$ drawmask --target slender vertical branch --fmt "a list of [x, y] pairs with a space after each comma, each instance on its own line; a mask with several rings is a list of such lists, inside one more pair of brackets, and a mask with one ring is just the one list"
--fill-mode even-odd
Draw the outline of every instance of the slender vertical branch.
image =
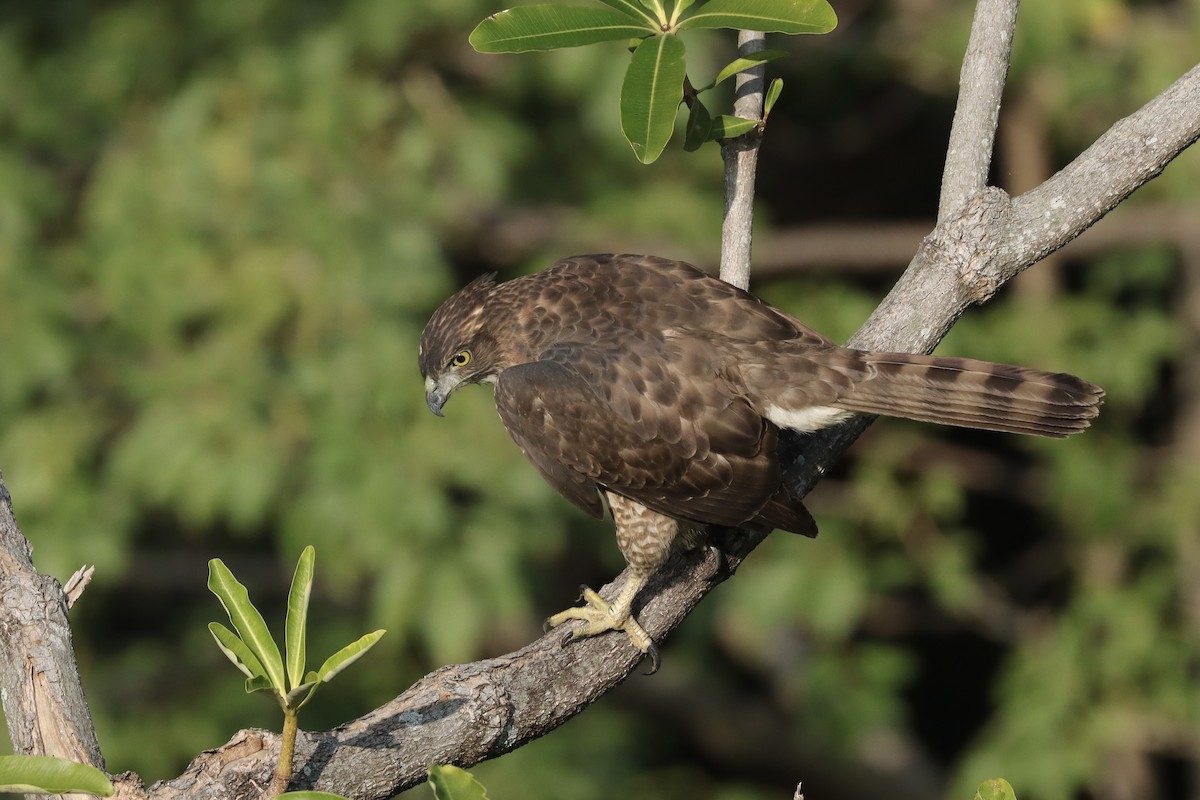
[[1011, 56], [1012, 43], [1020, 0], [978, 0], [968, 44], [960, 74], [960, 92], [949, 139], [937, 219], [939, 226], [960, 212], [969, 200], [985, 188], [991, 164], [1000, 106]]
[[[750, 275], [755, 178], [761, 134], [755, 130], [744, 135], [722, 142], [721, 149], [725, 167], [725, 207], [722, 231], [722, 249], [720, 267], [720, 277], [731, 284], [748, 289]], [[765, 67], [760, 64], [735, 76], [735, 115], [749, 119], [762, 119], [765, 88]], [[739, 55], [746, 56], [765, 49], [765, 34], [753, 31], [738, 31]]]

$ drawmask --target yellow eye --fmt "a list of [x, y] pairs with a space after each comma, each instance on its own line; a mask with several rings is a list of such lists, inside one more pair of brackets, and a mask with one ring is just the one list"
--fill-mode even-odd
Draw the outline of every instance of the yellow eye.
[[454, 367], [460, 368], [469, 364], [472, 357], [470, 351], [466, 350], [462, 350], [455, 354], [450, 360], [450, 365]]

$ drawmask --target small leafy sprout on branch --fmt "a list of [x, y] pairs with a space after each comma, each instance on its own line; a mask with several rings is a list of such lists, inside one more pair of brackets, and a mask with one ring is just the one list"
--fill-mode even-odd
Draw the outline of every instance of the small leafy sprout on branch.
[[105, 797], [112, 796], [114, 788], [106, 775], [101, 771], [89, 765], [56, 757], [31, 755], [0, 756], [0, 794], [51, 794], [84, 793]]
[[731, 115], [722, 115], [713, 121], [706, 108], [698, 99], [698, 94], [710, 89], [736, 74], [758, 64], [786, 55], [786, 51], [766, 50], [738, 59], [726, 66], [712, 83], [699, 89], [694, 89], [685, 81], [684, 101], [689, 108], [689, 116], [685, 130], [684, 151], [696, 151], [706, 141], [720, 141], [737, 137], [755, 130], [762, 134], [771, 111], [782, 92], [783, 84], [782, 78], [775, 78], [771, 83], [765, 96], [763, 117], [759, 120], [749, 119]]
[[[760, 130], [765, 122], [723, 115], [713, 120], [697, 96], [734, 74], [786, 54], [778, 50], [766, 51], [731, 62], [712, 83], [695, 90], [687, 81], [684, 45], [675, 34], [689, 28], [728, 28], [792, 34], [829, 33], [837, 24], [836, 14], [825, 0], [704, 0], [697, 5], [694, 0], [601, 0], [609, 9], [549, 4], [516, 7], [490, 16], [478, 25], [468, 40], [477, 51], [485, 53], [510, 53], [573, 47], [607, 41], [632, 40], [632, 57], [622, 85], [620, 108], [622, 130], [639, 160], [647, 164], [656, 160], [672, 136], [679, 104], [686, 100], [689, 110], [686, 149], [696, 149], [705, 141], [735, 137], [756, 128]], [[772, 83], [768, 108], [778, 97], [782, 83]]]
[[298, 727], [298, 712], [313, 696], [318, 688], [359, 658], [381, 638], [385, 631], [377, 630], [364, 636], [333, 654], [315, 671], [305, 671], [307, 613], [313, 579], [315, 551], [310, 545], [301, 554], [290, 589], [285, 626], [286, 671], [283, 657], [262, 616], [249, 599], [247, 591], [220, 559], [210, 559], [208, 587], [221, 602], [236, 632], [217, 622], [209, 623], [209, 629], [221, 650], [246, 677], [245, 692], [269, 691], [279, 704], [284, 714], [280, 759], [276, 769], [272, 795], [282, 792], [291, 778], [293, 753]]

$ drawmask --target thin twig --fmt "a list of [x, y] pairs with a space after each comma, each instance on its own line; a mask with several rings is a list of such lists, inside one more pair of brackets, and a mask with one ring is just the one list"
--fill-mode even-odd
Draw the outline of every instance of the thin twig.
[[960, 74], [960, 93], [951, 130], [943, 176], [937, 221], [941, 225], [960, 211], [969, 199], [985, 188], [991, 164], [1001, 100], [1009, 66], [1019, 0], [978, 0], [969, 40]]
[[70, 577], [63, 588], [68, 610], [76, 603], [95, 575], [95, 565], [83, 565]]
[[[721, 143], [721, 150], [725, 168], [725, 211], [723, 220], [720, 277], [727, 282], [742, 288], [749, 288], [752, 244], [753, 208], [756, 171], [761, 135], [757, 129]], [[762, 119], [765, 88], [765, 66], [759, 64], [735, 76], [734, 115], [748, 119]], [[765, 49], [765, 34], [753, 31], [738, 31], [739, 55], [744, 57]]]

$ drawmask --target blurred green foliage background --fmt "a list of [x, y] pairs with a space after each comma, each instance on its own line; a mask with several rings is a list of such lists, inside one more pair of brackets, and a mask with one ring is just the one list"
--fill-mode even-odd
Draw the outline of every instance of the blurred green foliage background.
[[[575, 252], [649, 251], [712, 266], [718, 250], [722, 172], [715, 148], [688, 157], [675, 145], [650, 169], [636, 163], [615, 121], [624, 53], [619, 45], [526, 56], [478, 56], [466, 34], [498, 5], [490, 0], [60, 1], [0, 4], [0, 466], [40, 569], [64, 579], [81, 563], [97, 564], [97, 577], [72, 613], [80, 664], [109, 767], [161, 780], [244, 726], [277, 726], [272, 705], [246, 697], [203, 626], [221, 613], [204, 589], [207, 558], [221, 556], [279, 622], [292, 563], [308, 542], [319, 553], [310, 650], [316, 660], [365, 629], [388, 628], [384, 641], [306, 711], [308, 728], [330, 727], [392, 697], [434, 666], [506, 652], [538, 636], [542, 618], [572, 602], [579, 583], [602, 584], [622, 566], [608, 524], [585, 519], [544, 484], [503, 432], [484, 389], [457, 395], [440, 421], [426, 411], [414, 357], [425, 318], [458, 285], [488, 269], [513, 277]], [[1084, 238], [964, 318], [940, 351], [1079, 373], [1109, 390], [1102, 419], [1087, 435], [1054, 444], [881, 421], [810, 498], [821, 538], [772, 537], [666, 644], [660, 675], [633, 679], [553, 735], [475, 771], [495, 798], [786, 798], [801, 779], [810, 798], [969, 796], [982, 778], [1004, 774], [1023, 798], [1168, 798], [1200, 793], [1200, 264], [1200, 158], [1191, 151]], [[844, 0], [834, 35], [771, 41], [796, 53], [778, 67], [788, 86], [772, 117], [762, 163], [759, 252], [772, 255], [757, 290], [834, 337], [848, 337], [895, 278], [931, 218], [971, 4], [946, 0]], [[1061, 0], [1023, 5], [994, 181], [1015, 192], [1034, 185], [1193, 65], [1200, 36], [1200, 0]], [[688, 41], [693, 78], [706, 82], [732, 54], [731, 37], [713, 34]], [[918, 238], [898, 247], [881, 234], [907, 222]], [[829, 256], [804, 258], [819, 234]]]

